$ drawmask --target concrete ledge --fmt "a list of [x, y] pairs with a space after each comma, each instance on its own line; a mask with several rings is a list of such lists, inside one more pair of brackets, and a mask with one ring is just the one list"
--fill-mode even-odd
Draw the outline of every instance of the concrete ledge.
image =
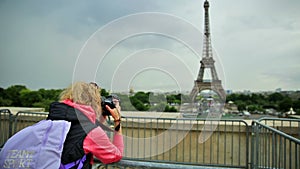
[[16, 115], [19, 111], [32, 112], [44, 112], [45, 110], [44, 108], [40, 108], [24, 107], [0, 107], [0, 109], [7, 109], [14, 115]]

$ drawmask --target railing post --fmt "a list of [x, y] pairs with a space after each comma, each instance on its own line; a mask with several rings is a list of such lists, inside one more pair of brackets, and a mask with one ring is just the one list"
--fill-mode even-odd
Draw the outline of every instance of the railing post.
[[246, 122], [246, 148], [247, 146], [246, 151], [246, 169], [249, 169], [249, 167], [251, 164], [249, 157], [251, 154], [250, 154], [251, 152], [249, 151], [249, 147], [251, 143], [248, 142], [250, 142], [250, 138], [251, 134], [250, 136], [251, 129], [250, 131], [251, 126], [249, 126]]
[[257, 164], [259, 156], [258, 149], [259, 138], [258, 137], [258, 126], [255, 121], [252, 121], [252, 129], [251, 136], [252, 134], [251, 141], [251, 153], [250, 151], [251, 157], [251, 161], [250, 165], [251, 169], [256, 169], [258, 168]]
[[14, 116], [11, 112], [9, 115], [9, 139], [13, 134], [13, 127], [14, 123], [15, 115]]
[[12, 131], [13, 121], [13, 115], [9, 109], [1, 109], [0, 112], [0, 121], [1, 119], [0, 123], [1, 131], [0, 146], [3, 146], [7, 140], [8, 139], [13, 135], [13, 129]]

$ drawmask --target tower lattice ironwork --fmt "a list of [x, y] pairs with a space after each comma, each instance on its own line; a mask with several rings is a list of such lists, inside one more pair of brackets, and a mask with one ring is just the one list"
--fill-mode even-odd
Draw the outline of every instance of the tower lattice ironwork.
[[[205, 23], [204, 28], [203, 49], [203, 54], [202, 59], [200, 62], [201, 65], [200, 68], [197, 79], [194, 81], [194, 85], [193, 89], [191, 93], [191, 97], [194, 98], [196, 97], [198, 93], [204, 90], [211, 90], [215, 92], [219, 95], [220, 99], [225, 100], [226, 95], [224, 90], [222, 86], [221, 80], [219, 80], [214, 63], [212, 48], [211, 41], [210, 27], [209, 20], [209, 2], [206, 0], [204, 3], [205, 14], [204, 23]], [[205, 69], [209, 69], [211, 71], [207, 71], [211, 73], [211, 79], [204, 79], [204, 75]]]

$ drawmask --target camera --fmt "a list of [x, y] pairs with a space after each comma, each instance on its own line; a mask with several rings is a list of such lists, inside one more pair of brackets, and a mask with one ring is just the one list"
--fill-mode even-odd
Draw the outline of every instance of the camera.
[[120, 100], [118, 96], [114, 94], [112, 95], [110, 95], [106, 97], [102, 96], [101, 102], [102, 110], [102, 115], [104, 116], [108, 116], [112, 114], [107, 110], [106, 105], [108, 105], [111, 109], [116, 108], [115, 103], [114, 105], [113, 99], [115, 99], [119, 101], [120, 103]]

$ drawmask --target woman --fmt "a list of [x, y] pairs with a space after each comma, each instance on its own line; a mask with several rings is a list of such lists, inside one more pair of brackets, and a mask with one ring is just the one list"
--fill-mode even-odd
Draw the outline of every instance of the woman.
[[115, 131], [114, 132], [113, 141], [111, 142], [103, 129], [99, 126], [99, 122], [105, 122], [106, 117], [101, 115], [101, 96], [97, 84], [93, 83], [76, 82], [63, 91], [60, 96], [60, 102], [55, 102], [50, 105], [49, 115], [47, 119], [54, 120], [65, 120], [71, 122], [71, 126], [65, 141], [62, 155], [61, 168], [78, 168], [78, 166], [85, 168], [91, 168], [93, 161], [93, 155], [105, 164], [112, 163], [121, 160], [124, 147], [122, 133], [121, 122], [120, 107], [117, 100], [113, 100], [117, 108], [112, 109], [108, 106], [105, 107], [107, 108], [114, 120]]

